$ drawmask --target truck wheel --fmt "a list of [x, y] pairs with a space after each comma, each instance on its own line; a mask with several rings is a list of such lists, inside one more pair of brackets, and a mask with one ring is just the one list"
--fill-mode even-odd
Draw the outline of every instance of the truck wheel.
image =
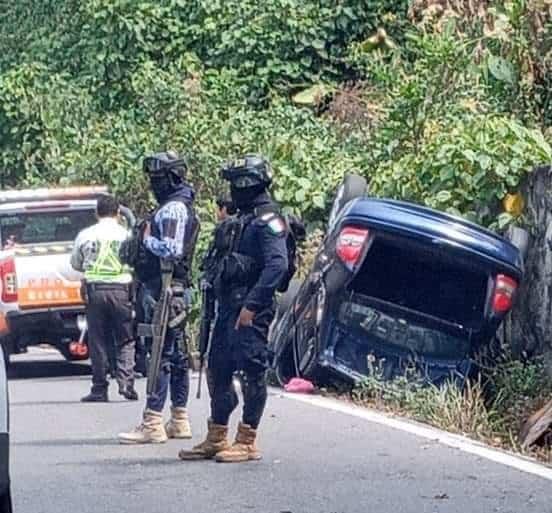
[[367, 182], [365, 178], [355, 174], [350, 174], [345, 176], [343, 182], [339, 187], [336, 194], [329, 217], [328, 225], [330, 230], [332, 229], [342, 208], [350, 201], [356, 198], [364, 196], [366, 194], [367, 186]]

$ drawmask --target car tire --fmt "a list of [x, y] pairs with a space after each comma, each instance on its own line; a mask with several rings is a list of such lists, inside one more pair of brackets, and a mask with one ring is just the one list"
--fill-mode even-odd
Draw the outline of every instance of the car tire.
[[9, 490], [1, 496], [0, 497], [0, 511], [3, 513], [12, 513], [13, 509], [12, 508], [12, 503], [10, 490]]
[[288, 343], [278, 359], [274, 368], [274, 375], [279, 386], [283, 388], [288, 383], [290, 379], [297, 376], [297, 372], [295, 366], [295, 362], [293, 352], [293, 346], [291, 342]]
[[329, 229], [332, 229], [342, 209], [349, 201], [365, 195], [367, 190], [367, 180], [359, 175], [353, 174], [349, 174], [344, 177], [343, 183], [339, 187], [336, 194], [329, 217]]
[[276, 319], [280, 319], [284, 314], [291, 306], [302, 284], [302, 281], [298, 279], [293, 279], [289, 284], [288, 288], [286, 292], [282, 294], [278, 300], [276, 315]]

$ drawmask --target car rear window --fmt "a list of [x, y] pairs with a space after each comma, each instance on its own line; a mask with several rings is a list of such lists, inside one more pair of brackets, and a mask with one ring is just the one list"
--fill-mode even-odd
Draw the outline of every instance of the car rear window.
[[379, 299], [393, 304], [472, 329], [478, 329], [482, 323], [487, 292], [488, 282], [487, 274], [474, 259], [470, 260], [455, 253], [449, 248], [434, 246], [403, 238], [396, 238], [378, 234], [351, 286], [354, 292]]
[[91, 208], [86, 210], [48, 211], [27, 212], [7, 215], [0, 217], [0, 230], [2, 246], [4, 248], [14, 244], [19, 245], [73, 241], [81, 230], [95, 223], [95, 212]]
[[[435, 358], [452, 359], [465, 358], [470, 348], [469, 340], [465, 337], [448, 333], [430, 326], [412, 322], [386, 311], [380, 306], [369, 305], [362, 296], [353, 295], [350, 301], [343, 302], [339, 311], [339, 318], [342, 323], [362, 333], [362, 343], [357, 347], [353, 346], [356, 353], [355, 361], [365, 362], [366, 354], [362, 352], [364, 346], [373, 347], [376, 341], [381, 341], [386, 346], [406, 350], [409, 354], [413, 354]], [[336, 345], [335, 353], [337, 357], [343, 358], [344, 352]], [[375, 347], [381, 347], [380, 343]]]

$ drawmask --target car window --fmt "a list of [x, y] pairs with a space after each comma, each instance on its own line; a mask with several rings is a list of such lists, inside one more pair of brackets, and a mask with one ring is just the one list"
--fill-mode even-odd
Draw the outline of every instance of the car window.
[[0, 232], [3, 249], [12, 245], [23, 245], [56, 242], [66, 242], [73, 241], [81, 230], [95, 223], [95, 215], [94, 210], [88, 209], [86, 210], [79, 210], [47, 212], [27, 212], [4, 216], [0, 217]]
[[366, 300], [362, 296], [352, 295], [351, 300], [342, 304], [339, 311], [339, 320], [349, 327], [359, 331], [373, 343], [377, 338], [387, 345], [396, 347], [411, 353], [427, 357], [450, 359], [463, 358], [468, 352], [470, 348], [469, 340], [464, 337], [455, 335], [418, 323], [407, 320], [395, 314], [385, 312], [383, 308], [379, 308], [366, 304]]

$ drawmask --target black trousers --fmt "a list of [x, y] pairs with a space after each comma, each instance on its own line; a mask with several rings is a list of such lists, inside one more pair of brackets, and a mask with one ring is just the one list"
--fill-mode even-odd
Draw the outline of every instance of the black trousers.
[[133, 307], [130, 297], [129, 286], [118, 284], [88, 284], [86, 310], [88, 326], [88, 342], [92, 367], [92, 393], [104, 393], [108, 387], [107, 374], [110, 366], [109, 351], [110, 344], [115, 339], [116, 379], [120, 387], [132, 386], [134, 381], [135, 343], [133, 331]]
[[240, 311], [235, 309], [219, 309], [213, 332], [212, 344], [208, 366], [208, 379], [211, 396], [211, 418], [216, 424], [227, 425], [231, 414], [238, 404], [238, 398], [233, 381], [233, 375], [237, 372], [241, 382], [244, 401], [242, 421], [255, 429], [259, 426], [265, 407], [267, 398], [267, 382], [266, 375], [269, 362], [267, 347], [268, 330], [274, 316], [274, 308], [271, 307], [257, 313], [252, 326], [235, 329], [235, 324]]

